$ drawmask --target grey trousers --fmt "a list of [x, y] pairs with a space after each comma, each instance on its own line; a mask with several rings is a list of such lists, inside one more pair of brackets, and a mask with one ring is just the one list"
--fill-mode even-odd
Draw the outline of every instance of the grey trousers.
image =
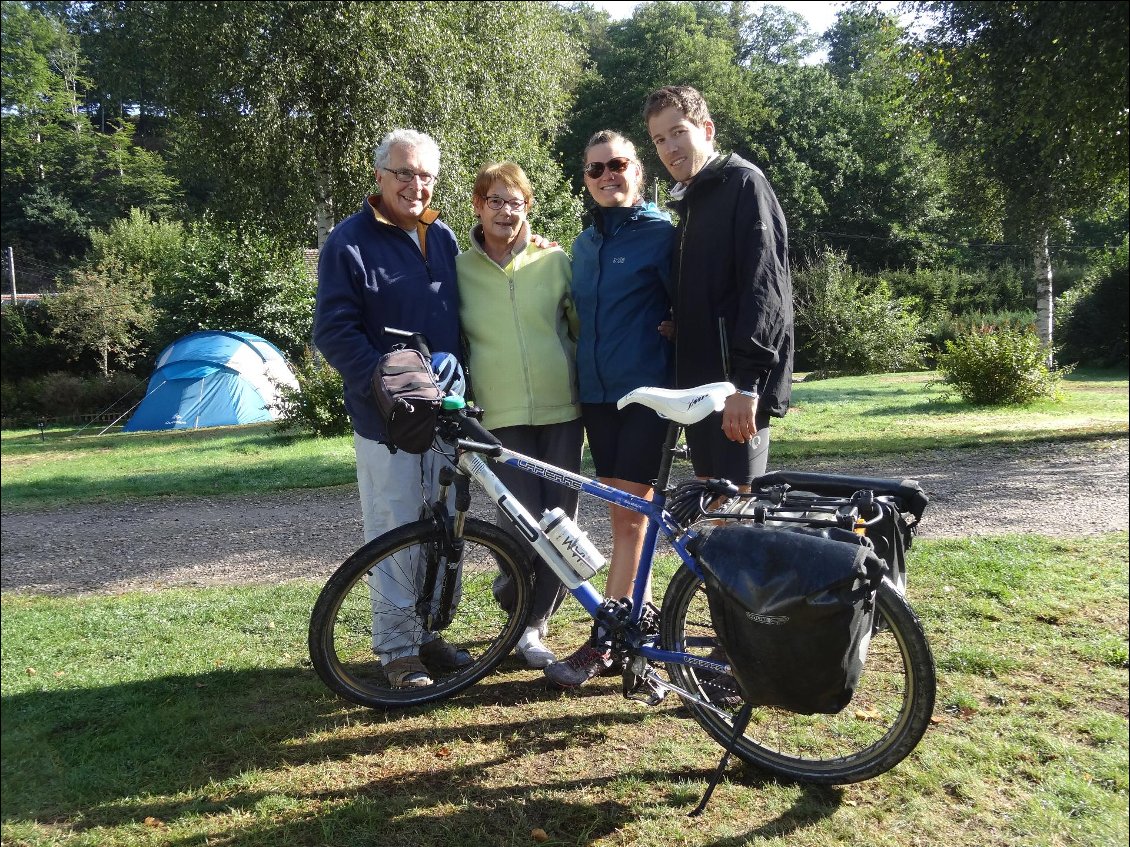
[[[439, 470], [448, 461], [434, 452], [418, 455], [403, 452], [391, 453], [384, 444], [355, 435], [354, 440], [357, 462], [357, 476], [362, 509], [364, 536], [367, 542], [397, 527], [420, 519], [437, 495]], [[417, 655], [422, 644], [433, 639], [435, 634], [424, 631], [415, 611], [415, 604], [424, 584], [425, 570], [418, 548], [411, 548], [386, 561], [368, 577], [372, 610], [373, 649], [383, 663], [406, 656]], [[438, 602], [440, 586], [437, 585], [434, 602]], [[457, 588], [456, 597], [461, 596], [461, 585]]]

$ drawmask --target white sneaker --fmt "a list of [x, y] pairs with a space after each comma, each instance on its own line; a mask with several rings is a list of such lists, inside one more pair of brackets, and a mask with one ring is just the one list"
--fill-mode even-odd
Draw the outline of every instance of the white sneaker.
[[523, 657], [530, 668], [543, 669], [556, 660], [555, 654], [541, 642], [542, 633], [540, 627], [531, 627], [525, 631], [517, 646], [516, 651]]

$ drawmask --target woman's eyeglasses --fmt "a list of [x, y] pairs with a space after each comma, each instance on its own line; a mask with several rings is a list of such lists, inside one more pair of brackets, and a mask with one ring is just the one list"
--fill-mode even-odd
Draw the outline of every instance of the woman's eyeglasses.
[[585, 165], [583, 169], [584, 174], [588, 177], [594, 179], [600, 178], [603, 174], [606, 168], [611, 172], [617, 174], [624, 173], [632, 162], [631, 158], [625, 157], [615, 157], [606, 163], [598, 162], [592, 162]]
[[512, 199], [505, 199], [496, 195], [491, 195], [483, 199], [486, 205], [490, 209], [496, 211], [501, 210], [504, 206], [513, 212], [521, 212], [527, 205], [525, 200], [520, 198]]

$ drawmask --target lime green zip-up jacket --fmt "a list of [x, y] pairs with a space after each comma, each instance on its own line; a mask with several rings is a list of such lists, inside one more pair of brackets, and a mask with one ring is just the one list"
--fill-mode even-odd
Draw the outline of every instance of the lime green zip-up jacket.
[[488, 429], [520, 425], [548, 425], [574, 420], [580, 415], [576, 384], [575, 345], [578, 323], [570, 292], [571, 261], [560, 247], [541, 249], [529, 243], [502, 268], [488, 257], [473, 230], [470, 249], [456, 258], [462, 332], [467, 341], [472, 389], [475, 402], [485, 410], [483, 422]]

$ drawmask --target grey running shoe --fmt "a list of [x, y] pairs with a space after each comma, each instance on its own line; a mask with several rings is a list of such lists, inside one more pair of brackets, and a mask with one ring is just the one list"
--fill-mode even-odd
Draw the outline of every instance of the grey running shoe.
[[607, 647], [601, 648], [587, 643], [566, 659], [549, 664], [544, 671], [546, 678], [556, 685], [568, 688], [583, 685], [595, 676], [605, 673], [613, 667], [611, 652]]
[[392, 660], [385, 667], [385, 672], [390, 684], [395, 688], [403, 689], [408, 688], [425, 687], [433, 684], [433, 680], [418, 656], [413, 655]]

